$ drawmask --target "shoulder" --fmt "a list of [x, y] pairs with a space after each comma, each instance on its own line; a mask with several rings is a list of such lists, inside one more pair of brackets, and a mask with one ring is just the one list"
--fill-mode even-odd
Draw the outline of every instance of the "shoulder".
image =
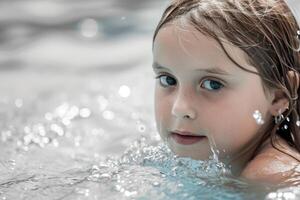
[[[299, 165], [299, 161], [295, 159], [287, 154], [282, 152], [271, 146], [268, 146], [252, 160], [248, 163], [242, 172], [241, 177], [251, 181], [258, 181], [262, 183], [275, 184], [284, 182], [289, 179], [294, 175], [298, 165]], [[290, 148], [285, 148], [285, 152], [289, 153], [297, 158], [299, 157], [299, 153], [294, 150]]]

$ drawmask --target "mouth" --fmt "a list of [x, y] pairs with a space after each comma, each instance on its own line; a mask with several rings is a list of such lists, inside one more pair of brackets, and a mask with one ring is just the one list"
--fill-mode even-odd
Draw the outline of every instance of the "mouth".
[[175, 140], [175, 142], [176, 142], [183, 145], [190, 145], [201, 141], [205, 139], [206, 137], [207, 136], [202, 136], [196, 135], [192, 133], [186, 132], [171, 132], [171, 138]]

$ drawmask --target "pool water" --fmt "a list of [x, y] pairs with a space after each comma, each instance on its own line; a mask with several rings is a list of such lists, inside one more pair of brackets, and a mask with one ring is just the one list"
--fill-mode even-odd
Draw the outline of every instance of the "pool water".
[[153, 30], [167, 1], [156, 0], [151, 1], [133, 0], [87, 1], [59, 0], [37, 1], [31, 0], [24, 2], [12, 0], [0, 2], [1, 23], [0, 36], [0, 118], [1, 129], [0, 140], [0, 199], [96, 199], [119, 200], [136, 199], [146, 200], [153, 199], [213, 199], [296, 199], [300, 197], [299, 190], [293, 187], [277, 190], [243, 182], [227, 176], [227, 170], [222, 164], [213, 159], [206, 162], [176, 157], [160, 140], [154, 124], [153, 101], [154, 76], [151, 67], [151, 42]]

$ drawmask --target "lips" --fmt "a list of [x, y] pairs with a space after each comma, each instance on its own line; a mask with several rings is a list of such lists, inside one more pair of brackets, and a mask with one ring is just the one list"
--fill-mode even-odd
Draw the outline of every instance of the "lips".
[[177, 131], [175, 132], [171, 132], [171, 138], [172, 138], [178, 143], [184, 145], [190, 145], [201, 141], [206, 138], [205, 136], [201, 136], [194, 134], [190, 132], [181, 132]]

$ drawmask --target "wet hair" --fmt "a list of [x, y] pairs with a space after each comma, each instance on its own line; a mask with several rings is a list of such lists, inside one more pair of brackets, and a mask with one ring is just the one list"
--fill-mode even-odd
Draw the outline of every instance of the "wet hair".
[[[289, 102], [289, 108], [283, 113], [283, 117], [280, 122], [276, 124], [274, 120], [269, 123], [265, 131], [262, 135], [255, 148], [253, 157], [261, 145], [270, 137], [272, 146], [282, 152], [287, 153], [276, 145], [276, 137], [281, 137], [300, 153], [300, 134], [299, 125], [300, 101], [298, 97], [299, 91], [297, 84], [296, 75], [299, 75], [300, 67], [299, 39], [296, 34], [299, 28], [296, 20], [284, 0], [174, 0], [169, 5], [164, 12], [158, 25], [154, 33], [153, 44], [159, 31], [162, 27], [180, 19], [187, 23], [201, 33], [215, 40], [220, 46], [231, 61], [242, 69], [260, 76], [263, 84], [263, 88], [271, 91], [281, 90]], [[226, 50], [223, 44], [224, 40], [239, 48], [246, 54], [246, 58], [249, 63], [257, 69], [257, 72], [249, 71], [235, 61]], [[288, 77], [289, 70], [294, 74], [294, 80]], [[299, 161], [300, 160], [289, 154], [291, 156]]]

